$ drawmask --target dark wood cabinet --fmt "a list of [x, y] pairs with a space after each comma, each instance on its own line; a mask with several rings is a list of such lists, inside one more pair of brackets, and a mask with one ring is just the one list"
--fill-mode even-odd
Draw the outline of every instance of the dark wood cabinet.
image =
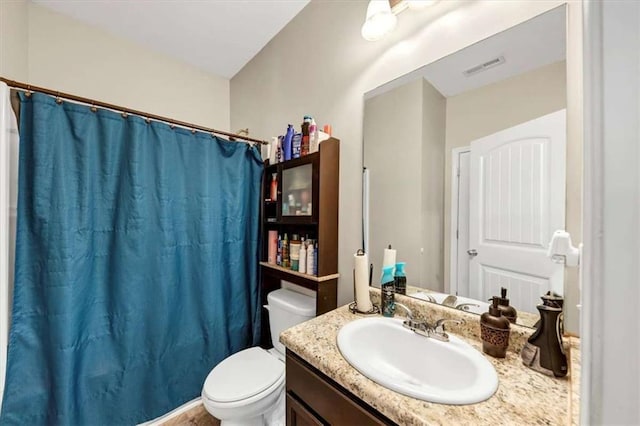
[[[271, 165], [266, 162], [263, 180], [261, 219], [261, 237], [262, 243], [260, 269], [262, 300], [264, 306], [267, 302], [267, 294], [272, 291], [281, 287], [281, 279], [316, 292], [316, 314], [320, 315], [337, 308], [338, 254], [338, 213], [339, 191], [339, 139], [331, 138], [320, 143], [318, 152], [295, 159]], [[268, 262], [269, 238], [269, 231], [275, 231], [280, 235], [288, 234], [289, 239], [295, 234], [317, 242], [317, 274], [302, 273]], [[270, 348], [270, 334], [266, 309], [263, 313], [261, 345]], [[271, 200], [271, 184], [274, 174], [277, 180], [277, 200]]]
[[286, 364], [286, 409], [288, 426], [301, 425], [391, 425], [395, 424], [383, 415], [354, 396], [334, 381], [319, 371], [292, 352], [287, 349]]

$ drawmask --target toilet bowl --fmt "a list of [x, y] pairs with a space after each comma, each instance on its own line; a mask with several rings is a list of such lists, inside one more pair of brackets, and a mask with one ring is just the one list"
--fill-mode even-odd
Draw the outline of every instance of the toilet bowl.
[[285, 349], [278, 339], [280, 333], [286, 329], [305, 321], [315, 316], [315, 298], [285, 289], [280, 289], [270, 293], [267, 298], [273, 349], [267, 350], [260, 347], [252, 347], [236, 353], [226, 358], [213, 369], [206, 378], [202, 392], [203, 405], [209, 413], [220, 420], [222, 426], [284, 425], [284, 405], [285, 371], [284, 357]]

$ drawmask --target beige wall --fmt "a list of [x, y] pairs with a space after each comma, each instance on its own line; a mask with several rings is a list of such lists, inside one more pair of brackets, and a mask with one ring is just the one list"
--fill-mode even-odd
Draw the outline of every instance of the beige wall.
[[422, 162], [422, 213], [421, 217], [422, 229], [422, 245], [423, 249], [421, 263], [422, 270], [420, 284], [424, 287], [443, 292], [444, 270], [444, 241], [445, 237], [444, 226], [444, 169], [446, 134], [446, 99], [427, 81], [421, 78], [423, 91], [422, 120], [423, 137]]
[[339, 304], [353, 300], [351, 277], [353, 254], [361, 245], [361, 189], [363, 118], [363, 94], [391, 80], [564, 3], [560, 1], [496, 2], [465, 2], [455, 1], [439, 2], [436, 7], [420, 12], [405, 11], [401, 14], [395, 31], [380, 42], [365, 42], [359, 34], [365, 16], [367, 1], [333, 2], [314, 0], [297, 16], [231, 80], [231, 128], [249, 127], [254, 135], [264, 138], [283, 133], [287, 123], [298, 123], [304, 114], [312, 114], [319, 124], [332, 123], [335, 137], [341, 138], [339, 250]]
[[28, 4], [26, 0], [0, 0], [0, 76], [15, 80], [26, 80], [28, 76], [28, 64], [27, 60], [28, 40]]
[[370, 236], [369, 245], [374, 249], [369, 254], [369, 259], [374, 265], [374, 285], [379, 283], [384, 248], [390, 243], [398, 253], [398, 261], [407, 262], [407, 283], [417, 283], [420, 279], [420, 270], [417, 266], [421, 264], [420, 249], [422, 245], [421, 239], [416, 237], [421, 228], [421, 204], [423, 188], [421, 179], [417, 179], [416, 175], [422, 170], [421, 162], [422, 142], [422, 80], [417, 80], [367, 100], [365, 104], [364, 139], [364, 164], [369, 171], [370, 187], [374, 189], [370, 194], [370, 229], [375, 230]]
[[230, 130], [230, 103], [229, 80], [219, 77], [84, 24], [40, 6], [31, 3], [0, 0], [1, 21], [0, 34], [1, 59], [0, 70], [2, 76], [57, 90], [91, 98], [222, 130]]

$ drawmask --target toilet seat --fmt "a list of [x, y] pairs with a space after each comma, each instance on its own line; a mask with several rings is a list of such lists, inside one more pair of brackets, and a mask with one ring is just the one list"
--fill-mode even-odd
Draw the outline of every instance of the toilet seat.
[[239, 352], [225, 359], [212, 370], [207, 377], [203, 389], [202, 396], [215, 405], [223, 405], [228, 407], [246, 404], [264, 397], [283, 385], [285, 378], [285, 367], [283, 362], [260, 347], [252, 347]]

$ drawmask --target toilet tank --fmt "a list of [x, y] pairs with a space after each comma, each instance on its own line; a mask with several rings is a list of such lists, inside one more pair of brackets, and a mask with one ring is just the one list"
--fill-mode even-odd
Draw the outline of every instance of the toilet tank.
[[271, 337], [274, 348], [283, 355], [285, 354], [285, 348], [283, 344], [279, 342], [279, 336], [281, 332], [298, 324], [315, 317], [316, 311], [316, 298], [299, 293], [286, 289], [279, 289], [269, 293], [267, 297]]

